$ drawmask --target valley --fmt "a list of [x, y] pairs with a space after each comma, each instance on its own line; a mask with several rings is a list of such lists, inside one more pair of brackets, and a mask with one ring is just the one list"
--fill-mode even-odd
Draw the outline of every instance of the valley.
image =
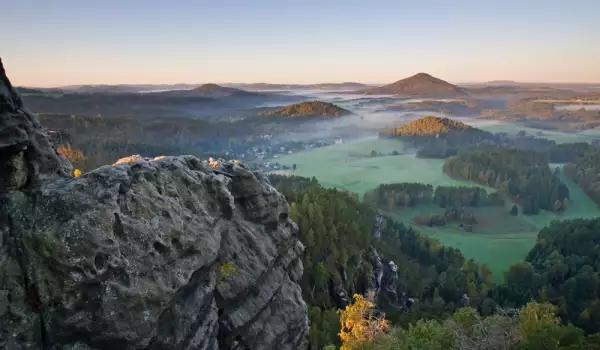
[[[489, 187], [467, 181], [452, 179], [442, 171], [444, 160], [418, 158], [412, 153], [402, 154], [407, 146], [401, 142], [385, 139], [369, 139], [329, 146], [278, 158], [277, 162], [291, 169], [295, 165], [295, 170], [288, 173], [304, 177], [316, 177], [323, 186], [344, 189], [358, 194], [361, 199], [365, 193], [381, 184], [404, 183], [421, 183], [436, 186], [464, 186], [484, 188], [488, 191], [494, 191]], [[476, 208], [472, 211], [483, 224], [474, 226], [473, 232], [466, 232], [457, 225], [450, 225], [443, 227], [428, 227], [415, 219], [419, 216], [443, 212], [441, 208], [429, 205], [421, 205], [409, 208], [383, 212], [401, 221], [412, 224], [417, 229], [446, 245], [460, 249], [466, 257], [488, 265], [492, 269], [495, 280], [500, 283], [503, 279], [503, 272], [516, 262], [523, 260], [536, 241], [537, 233], [554, 220], [581, 218], [592, 218], [600, 216], [600, 209], [581, 189], [561, 172], [559, 177], [568, 187], [570, 192], [569, 207], [565, 213], [555, 213], [544, 211], [535, 216], [520, 215], [515, 217], [508, 214], [513, 202], [507, 203], [503, 208]], [[382, 156], [371, 157], [372, 149]], [[554, 163], [552, 169], [563, 167]], [[394, 155], [394, 150], [400, 154]]]
[[[298, 85], [242, 84], [185, 86], [186, 89], [139, 93], [122, 88], [118, 90], [95, 90], [90, 87], [62, 91], [62, 95], [36, 90], [24, 90], [24, 99], [45, 125], [60, 132], [86, 155], [86, 160], [75, 165], [87, 170], [132, 153], [141, 153], [149, 156], [188, 153], [206, 158], [210, 156], [242, 160], [255, 168], [274, 173], [316, 178], [323, 186], [348, 190], [361, 196], [382, 184], [418, 182], [435, 186], [477, 186], [492, 189], [470, 181], [451, 178], [443, 172], [444, 158], [487, 137], [492, 144], [545, 149], [551, 146], [543, 140], [557, 144], [579, 142], [600, 143], [600, 131], [593, 129], [576, 132], [565, 132], [535, 128], [528, 119], [491, 119], [480, 115], [490, 108], [520, 108], [528, 103], [543, 103], [564, 106], [573, 103], [581, 104], [582, 87], [575, 91], [559, 88], [540, 89], [536, 86], [509, 84], [500, 89], [497, 85], [458, 87], [424, 72], [385, 86], [353, 91], [349, 88], [362, 87], [354, 83]], [[507, 203], [505, 208], [475, 208], [474, 213], [483, 223], [475, 226], [473, 232], [466, 232], [456, 225], [428, 227], [418, 222], [420, 216], [438, 213], [443, 209], [424, 206], [384, 212], [396, 219], [412, 225], [443, 244], [460, 249], [466, 256], [491, 267], [496, 281], [501, 282], [504, 270], [523, 258], [535, 243], [537, 232], [555, 219], [600, 216], [594, 203], [570, 180], [560, 173], [573, 196], [568, 211], [558, 214], [545, 211], [533, 216], [522, 215], [515, 217], [508, 214], [512, 203]], [[433, 138], [443, 127], [425, 139], [414, 136], [401, 138], [380, 137], [383, 133], [419, 119], [427, 115], [448, 117], [471, 127], [472, 139], [448, 138], [443, 143]], [[584, 106], [593, 106], [595, 92], [591, 89]], [[74, 119], [69, 114], [84, 114]], [[92, 111], [88, 107], [90, 102], [96, 106]]]

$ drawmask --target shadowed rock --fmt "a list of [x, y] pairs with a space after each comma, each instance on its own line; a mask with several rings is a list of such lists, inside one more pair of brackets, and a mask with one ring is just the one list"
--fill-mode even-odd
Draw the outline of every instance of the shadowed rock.
[[4, 180], [0, 200], [0, 349], [295, 349], [304, 347], [308, 331], [307, 310], [297, 283], [303, 272], [300, 257], [304, 248], [295, 235], [299, 229], [288, 216], [288, 202], [262, 176], [247, 169], [241, 164], [223, 163], [215, 170], [193, 156], [166, 157], [149, 160], [137, 156], [114, 166], [104, 166], [76, 178], [70, 177], [71, 165], [57, 154], [45, 131], [25, 109], [2, 69], [0, 73], [0, 166]]
[[28, 183], [35, 183], [41, 180], [47, 180], [61, 176], [69, 176], [72, 169], [70, 164], [59, 156], [47, 133], [31, 113], [24, 108], [22, 100], [11, 84], [5, 73], [4, 67], [0, 58], [0, 194], [4, 193], [9, 190], [22, 188]]

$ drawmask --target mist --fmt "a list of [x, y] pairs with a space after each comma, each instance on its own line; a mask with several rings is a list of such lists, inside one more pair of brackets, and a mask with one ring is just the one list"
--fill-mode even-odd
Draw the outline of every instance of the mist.
[[[317, 100], [334, 104], [350, 111], [351, 115], [326, 119], [321, 118], [317, 120], [311, 118], [304, 121], [295, 121], [292, 130], [280, 135], [274, 135], [271, 141], [275, 145], [292, 141], [306, 143], [317, 142], [329, 139], [345, 141], [377, 138], [382, 129], [394, 128], [422, 117], [430, 115], [440, 116], [440, 112], [433, 110], [409, 111], [390, 110], [393, 107], [408, 103], [416, 103], [427, 101], [452, 102], [457, 99], [426, 99], [408, 98], [386, 95], [359, 95], [350, 93], [327, 90], [301, 90], [288, 93], [290, 96], [299, 95], [309, 100]], [[464, 122], [468, 122], [474, 119], [472, 116], [444, 115]], [[286, 104], [276, 102], [261, 105], [260, 107], [279, 107]]]

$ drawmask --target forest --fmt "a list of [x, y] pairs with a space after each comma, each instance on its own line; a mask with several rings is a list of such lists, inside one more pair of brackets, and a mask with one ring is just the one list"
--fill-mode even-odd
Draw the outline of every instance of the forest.
[[445, 158], [455, 154], [459, 149], [479, 143], [484, 142], [491, 142], [495, 144], [499, 142], [499, 138], [493, 134], [470, 126], [459, 121], [443, 118], [429, 116], [424, 117], [403, 125], [397, 128], [387, 129], [380, 132], [380, 137], [393, 137], [410, 144], [419, 149], [417, 155], [418, 157], [429, 158]]
[[577, 158], [573, 158], [569, 163], [564, 166], [563, 170], [565, 174], [581, 187], [588, 196], [593, 199], [596, 203], [600, 204], [600, 178], [597, 177], [600, 172], [600, 151], [588, 152], [584, 157]]
[[[599, 283], [600, 219], [556, 222], [540, 231], [537, 245], [533, 248], [524, 261], [513, 265], [504, 275], [505, 283], [494, 285], [490, 268], [463, 257], [459, 250], [442, 246], [439, 241], [421, 234], [408, 225], [383, 217], [380, 238], [372, 236], [372, 228], [376, 221], [377, 214], [372, 204], [358, 199], [354, 193], [321, 187], [316, 179], [270, 175], [268, 180], [286, 196], [290, 204], [291, 216], [300, 226], [300, 238], [305, 245], [304, 274], [301, 284], [304, 297], [308, 305], [311, 325], [310, 349], [321, 349], [327, 346], [340, 346], [344, 349], [536, 349], [600, 349], [600, 314]], [[370, 247], [376, 248], [384, 266], [392, 260], [397, 267], [396, 293], [379, 295], [369, 298], [374, 268], [370, 262]], [[434, 196], [431, 187], [420, 184], [396, 184], [384, 186], [382, 193], [427, 194]], [[409, 308], [398, 299], [410, 297], [415, 303]], [[440, 187], [439, 198], [450, 193], [445, 187]], [[339, 295], [344, 295], [348, 303], [340, 302]]]
[[446, 118], [442, 118], [431, 116], [427, 116], [403, 125], [397, 128], [389, 129], [383, 131], [384, 134], [392, 136], [423, 136], [427, 135], [434, 136], [446, 133], [453, 131], [478, 130], [462, 122]]
[[583, 330], [570, 324], [563, 324], [556, 315], [556, 307], [551, 304], [532, 301], [519, 309], [508, 310], [498, 309], [494, 315], [483, 316], [474, 308], [468, 307], [460, 308], [445, 320], [421, 319], [405, 327], [394, 326], [383, 316], [373, 311], [374, 303], [356, 294], [354, 303], [341, 312], [343, 326], [340, 333], [343, 340], [342, 349], [377, 350], [426, 350], [500, 349], [547, 350], [578, 350], [583, 349], [590, 350], [600, 348], [600, 334], [586, 335]]
[[85, 172], [107, 164], [111, 164], [122, 157], [137, 154], [152, 156], [189, 154], [204, 158], [208, 156], [225, 157], [224, 150], [231, 150], [244, 153], [248, 148], [261, 143], [259, 137], [261, 130], [277, 131], [278, 126], [285, 129], [286, 125], [274, 126], [261, 122], [259, 118], [246, 121], [231, 122], [212, 122], [196, 119], [171, 117], [165, 118], [148, 118], [144, 120], [122, 117], [87, 116], [60, 114], [36, 114], [38, 121], [56, 135], [55, 143], [80, 151], [84, 158], [71, 159], [75, 167]]
[[551, 147], [547, 152], [549, 162], [554, 163], [568, 163], [576, 161], [590, 153], [597, 152], [598, 148], [590, 143], [584, 142], [580, 142], [576, 143], [572, 143], [556, 144]]
[[521, 305], [531, 299], [552, 303], [557, 306], [557, 313], [564, 322], [568, 322], [590, 333], [600, 332], [600, 279], [598, 275], [600, 267], [600, 218], [556, 221], [539, 231], [538, 242], [529, 253], [524, 262], [513, 265], [505, 274], [505, 284], [497, 287], [491, 294], [499, 304], [508, 306]]
[[439, 186], [434, 189], [432, 185], [419, 183], [397, 183], [393, 184], [382, 184], [364, 194], [363, 200], [368, 203], [390, 211], [423, 204], [435, 204], [442, 208], [461, 207], [502, 206], [505, 202], [499, 193], [495, 192], [488, 194], [486, 190], [478, 187], [473, 187], [461, 186], [457, 187], [451, 186]]
[[261, 113], [261, 115], [268, 116], [302, 117], [313, 117], [317, 116], [332, 117], [339, 117], [352, 114], [349, 110], [340, 107], [334, 104], [314, 100], [316, 101], [308, 101], [290, 105], [284, 107], [272, 109]]
[[404, 325], [423, 317], [442, 319], [451, 314], [458, 306], [463, 294], [468, 294], [474, 305], [485, 304], [489, 313], [494, 304], [491, 300], [485, 301], [485, 295], [492, 286], [491, 270], [463, 257], [459, 250], [441, 246], [439, 241], [430, 239], [417, 233], [409, 226], [387, 219], [381, 224], [381, 239], [374, 241], [371, 232], [376, 219], [376, 211], [370, 206], [360, 201], [354, 194], [339, 190], [322, 188], [315, 179], [270, 175], [269, 180], [283, 193], [290, 204], [291, 218], [297, 222], [300, 228], [299, 238], [307, 246], [303, 260], [304, 274], [301, 284], [304, 298], [308, 305], [311, 324], [310, 349], [318, 349], [331, 344], [340, 345], [340, 321], [336, 309], [342, 306], [338, 297], [340, 290], [344, 290], [346, 295], [366, 294], [372, 282], [373, 269], [370, 260], [370, 246], [376, 247], [385, 266], [391, 260], [398, 266], [398, 290], [418, 301], [408, 313], [396, 302], [387, 300], [385, 311], [395, 324]]
[[373, 204], [378, 207], [382, 207], [391, 211], [397, 208], [415, 206], [421, 204], [428, 204], [432, 203], [434, 190], [432, 185], [419, 183], [397, 183], [393, 184], [381, 184], [372, 190], [365, 192], [363, 199], [365, 202]]
[[442, 170], [452, 178], [468, 180], [494, 188], [500, 192], [510, 195], [514, 201], [522, 205], [524, 214], [531, 215], [538, 214], [541, 209], [557, 212], [566, 210], [568, 206], [569, 190], [549, 168], [547, 155], [536, 151], [514, 148], [483, 147], [475, 149], [461, 151], [456, 155], [446, 159]]

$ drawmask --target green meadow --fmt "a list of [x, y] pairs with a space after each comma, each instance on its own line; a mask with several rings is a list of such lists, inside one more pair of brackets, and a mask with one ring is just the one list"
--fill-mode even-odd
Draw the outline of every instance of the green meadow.
[[[418, 217], [445, 211], [437, 206], [420, 206], [386, 213], [397, 219], [413, 225], [421, 232], [440, 240], [442, 244], [460, 249], [466, 257], [488, 265], [494, 273], [495, 280], [499, 282], [503, 280], [503, 274], [513, 263], [523, 260], [535, 243], [539, 230], [554, 220], [600, 216], [598, 206], [578, 187], [561, 173], [561, 178], [570, 189], [571, 196], [567, 212], [561, 215], [545, 211], [535, 216], [511, 216], [508, 212], [513, 203], [507, 203], [505, 208], [474, 208], [472, 210], [480, 224], [474, 225], [473, 232], [466, 232], [457, 226], [451, 225], [430, 228], [419, 224]], [[403, 152], [405, 146], [399, 141], [384, 139], [370, 139], [344, 144], [340, 144], [319, 148], [309, 151], [285, 156], [276, 160], [281, 164], [291, 166], [296, 163], [295, 175], [309, 177], [315, 176], [323, 186], [344, 189], [357, 193], [361, 199], [365, 192], [383, 183], [417, 182], [430, 184], [434, 186], [473, 186], [484, 187], [471, 182], [454, 180], [445, 175], [442, 170], [443, 160], [435, 159], [420, 159], [411, 154], [389, 155], [394, 151]], [[369, 156], [372, 150], [384, 155], [376, 157]], [[561, 167], [554, 163], [551, 167]]]

